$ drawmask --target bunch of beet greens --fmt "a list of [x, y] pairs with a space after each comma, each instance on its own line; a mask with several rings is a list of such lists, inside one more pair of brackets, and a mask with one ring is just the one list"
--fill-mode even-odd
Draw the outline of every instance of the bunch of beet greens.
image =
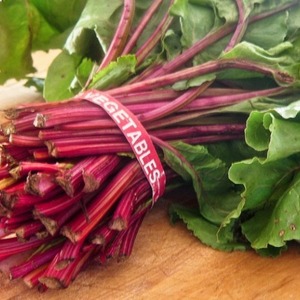
[[[262, 1], [258, 6], [256, 1], [228, 0], [221, 4], [214, 0], [216, 10], [221, 14], [221, 5], [229, 5], [232, 16], [226, 11], [216, 19], [212, 30], [195, 42], [185, 36], [195, 20], [187, 17], [186, 12], [194, 10], [204, 16], [211, 8], [188, 1], [151, 1], [136, 22], [142, 6], [140, 1], [124, 0], [119, 13], [119, 22], [105, 54], [96, 61], [83, 82], [78, 79], [73, 90], [74, 95], [63, 101], [22, 105], [5, 111], [6, 121], [1, 126], [0, 236], [0, 260], [8, 266], [7, 272], [12, 279], [21, 278], [31, 287], [37, 286], [42, 290], [49, 288], [66, 288], [84, 267], [95, 260], [103, 265], [109, 258], [129, 256], [144, 217], [164, 190], [173, 190], [179, 187], [194, 188], [199, 209], [190, 210], [174, 205], [173, 216], [178, 216], [189, 224], [189, 217], [199, 217], [199, 228], [193, 228], [194, 233], [206, 244], [221, 250], [245, 249], [254, 241], [241, 226], [241, 220], [237, 218], [237, 210], [242, 216], [240, 181], [230, 181], [227, 174], [232, 162], [255, 156], [258, 150], [263, 150], [262, 158], [267, 148], [252, 149], [244, 142], [250, 112], [276, 108], [293, 104], [299, 95], [299, 66], [294, 59], [299, 50], [299, 23], [295, 21], [300, 10], [298, 1]], [[251, 42], [251, 28], [272, 26], [288, 14], [290, 18], [281, 44], [264, 48]], [[155, 15], [162, 15], [141, 45], [139, 39]], [[163, 169], [163, 173], [155, 173], [156, 164], [146, 139], [151, 141]], [[264, 204], [261, 202], [246, 208], [242, 221], [247, 220]], [[267, 242], [262, 251], [273, 251], [274, 244]], [[92, 0], [87, 2], [83, 15], [94, 5]], [[213, 235], [207, 241], [201, 230], [206, 230]], [[218, 54], [211, 58], [210, 52], [216, 51], [213, 45], [218, 45]], [[181, 50], [174, 46], [186, 38]], [[156, 195], [155, 185], [161, 190]], [[52, 79], [50, 74], [45, 87]], [[280, 250], [286, 246], [278, 244]], [[203, 59], [202, 54], [210, 59]]]

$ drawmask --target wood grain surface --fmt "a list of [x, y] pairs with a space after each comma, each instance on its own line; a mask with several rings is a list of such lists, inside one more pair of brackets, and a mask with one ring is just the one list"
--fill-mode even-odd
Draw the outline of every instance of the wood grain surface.
[[[277, 258], [263, 258], [251, 251], [245, 252], [223, 253], [204, 246], [186, 230], [182, 224], [170, 225], [167, 214], [168, 200], [163, 200], [158, 202], [146, 218], [138, 234], [133, 253], [129, 259], [120, 262], [112, 261], [104, 266], [95, 265], [89, 267], [79, 275], [70, 287], [64, 290], [51, 290], [41, 294], [36, 289], [31, 290], [20, 281], [10, 281], [4, 275], [0, 275], [0, 300], [52, 300], [56, 299], [85, 300], [108, 299], [229, 299], [300, 299], [300, 274], [299, 269], [300, 263], [299, 246], [295, 245], [287, 252]], [[22, 83], [9, 82], [0, 88], [0, 110], [16, 104], [29, 101], [39, 101], [40, 96], [33, 91], [22, 87]], [[40, 53], [35, 58], [39, 73], [44, 73], [52, 57]]]

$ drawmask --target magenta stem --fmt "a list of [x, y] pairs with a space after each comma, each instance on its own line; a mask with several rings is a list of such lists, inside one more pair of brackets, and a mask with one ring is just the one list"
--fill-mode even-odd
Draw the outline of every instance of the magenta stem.
[[87, 207], [87, 215], [89, 220], [87, 223], [86, 217], [82, 214], [76, 218], [72, 220], [69, 224], [62, 229], [62, 234], [68, 237], [71, 241], [76, 242], [86, 238], [86, 237], [95, 227], [119, 198], [124, 191], [125, 191], [127, 187], [136, 177], [141, 176], [142, 171], [137, 161], [135, 160], [129, 163], [114, 176], [109, 183], [93, 200]]
[[71, 206], [80, 201], [83, 195], [82, 193], [78, 193], [76, 196], [70, 197], [69, 196], [64, 194], [59, 197], [57, 197], [53, 200], [42, 203], [39, 203], [34, 206], [34, 212], [35, 216], [39, 218], [42, 217], [50, 217], [58, 214], [65, 211], [71, 207]]
[[236, 44], [240, 42], [243, 37], [248, 25], [249, 21], [249, 14], [246, 14], [244, 4], [242, 0], [235, 0], [238, 11], [238, 20], [237, 25], [233, 34], [227, 46], [224, 51], [226, 52], [231, 50]]
[[41, 246], [42, 245], [47, 243], [51, 241], [51, 238], [49, 237], [43, 239], [33, 238], [27, 241], [19, 241], [18, 238], [12, 237], [13, 238], [1, 239], [0, 242], [0, 260], [2, 260], [15, 254], [21, 253], [26, 251], [28, 250], [32, 250]]
[[185, 93], [169, 103], [158, 108], [142, 114], [138, 115], [138, 119], [142, 122], [148, 122], [156, 120], [168, 115], [174, 113], [178, 111], [190, 103], [205, 90], [206, 90], [211, 83], [212, 82], [207, 82], [198, 87], [189, 89]]
[[112, 61], [116, 59], [121, 53], [122, 52], [128, 37], [132, 23], [134, 15], [135, 9], [135, 0], [124, 0], [124, 5], [122, 15], [114, 36], [109, 48], [99, 67], [97, 71], [98, 72], [105, 67]]
[[24, 277], [24, 276], [38, 268], [48, 262], [57, 254], [61, 247], [61, 243], [57, 245], [52, 247], [42, 252], [40, 252], [36, 254], [31, 257], [26, 261], [18, 265], [11, 268], [10, 271], [10, 278], [13, 279]]
[[[142, 47], [137, 50], [136, 55], [138, 65], [142, 63], [156, 45], [167, 30], [173, 19], [173, 17], [169, 15], [169, 11], [167, 11], [162, 20], [158, 25], [155, 30], [149, 38], [146, 43], [144, 43]], [[170, 1], [170, 6], [172, 5], [173, 1], [173, 0]]]
[[190, 79], [197, 76], [214, 73], [226, 69], [239, 69], [256, 72], [260, 73], [267, 76], [272, 76], [276, 79], [284, 83], [291, 83], [295, 80], [288, 74], [266, 66], [261, 64], [256, 63], [254, 64], [250, 61], [234, 59], [221, 59], [219, 60], [211, 61], [175, 72], [174, 73], [154, 78], [147, 79], [143, 81], [115, 88], [108, 92], [113, 96], [123, 94], [143, 91], [150, 90], [161, 87], [169, 85], [179, 81], [184, 80]]
[[84, 183], [83, 192], [88, 193], [98, 190], [106, 181], [110, 176], [118, 170], [121, 164], [122, 160], [120, 156], [116, 155], [111, 155], [102, 155], [95, 161], [93, 165], [88, 166], [83, 172], [83, 179]]
[[30, 221], [27, 223], [23, 224], [15, 230], [16, 235], [20, 238], [25, 239], [27, 239], [39, 232], [46, 228], [44, 226], [40, 221]]
[[149, 7], [144, 15], [136, 28], [135, 28], [133, 33], [130, 38], [126, 44], [122, 53], [122, 55], [126, 55], [126, 54], [130, 53], [136, 44], [137, 41], [141, 35], [148, 23], [163, 1], [164, 0], [153, 0]]
[[61, 175], [55, 177], [55, 181], [58, 183], [68, 196], [72, 197], [82, 189], [84, 185], [83, 178], [83, 173], [85, 169], [91, 165], [92, 165], [97, 161], [97, 157], [93, 156], [89, 156], [82, 159], [78, 162], [74, 164], [72, 168], [68, 170]]

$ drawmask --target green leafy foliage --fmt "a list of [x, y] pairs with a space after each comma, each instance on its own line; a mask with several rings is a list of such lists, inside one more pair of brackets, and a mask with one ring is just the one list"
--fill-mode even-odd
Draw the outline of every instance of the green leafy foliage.
[[[246, 139], [248, 144], [257, 150], [267, 150], [267, 161], [273, 161], [286, 157], [299, 152], [300, 143], [298, 135], [299, 131], [299, 122], [297, 118], [284, 119], [276, 114], [276, 109], [275, 112], [253, 112], [248, 119], [248, 126], [246, 132]], [[291, 107], [295, 107], [295, 103], [285, 108], [288, 112]], [[282, 109], [277, 109], [285, 116], [285, 110], [281, 108]]]
[[275, 202], [270, 206], [268, 206], [258, 212], [251, 218], [242, 225], [243, 232], [250, 242], [252, 247], [256, 249], [261, 249], [266, 248], [270, 245], [278, 248], [285, 246], [287, 241], [300, 239], [300, 233], [299, 228], [300, 224], [299, 220], [300, 204], [300, 199], [299, 195], [300, 189], [299, 172], [288, 185], [287, 184], [285, 189]]
[[279, 160], [275, 162], [264, 162], [255, 156], [254, 158], [234, 163], [229, 170], [229, 176], [232, 181], [237, 184], [244, 184], [244, 190], [241, 195], [246, 201], [244, 209], [253, 209], [262, 207], [266, 203], [272, 201], [272, 197], [276, 197], [276, 191], [292, 177], [294, 171], [297, 167], [298, 161], [294, 159], [289, 159]]
[[198, 201], [201, 202], [202, 196], [202, 184], [201, 179], [196, 170], [195, 166], [192, 165], [190, 160], [186, 157], [186, 153], [181, 153], [177, 147], [185, 147], [190, 148], [187, 150], [193, 149], [187, 145], [180, 143], [175, 143], [174, 148], [170, 148], [162, 147], [164, 155], [164, 160], [169, 166], [172, 169], [178, 174], [187, 182], [192, 182]]
[[0, 1], [0, 41], [1, 45], [0, 56], [0, 84], [11, 78], [22, 79], [28, 74], [34, 71], [32, 57], [33, 51], [40, 50], [47, 50], [55, 48], [62, 48], [66, 38], [72, 28], [76, 22], [87, 0], [48, 1], [30, 0], [17, 0], [13, 1]]
[[77, 67], [79, 66], [82, 58], [76, 54], [71, 55], [66, 51], [62, 51], [55, 59], [51, 65], [48, 70], [48, 75], [46, 78], [44, 92], [44, 97], [50, 101], [54, 101], [67, 99], [72, 97], [73, 93], [70, 88], [66, 89], [66, 85], [68, 88], [73, 82]]
[[[197, 210], [177, 205], [172, 206], [170, 213], [174, 221], [181, 219], [193, 233], [205, 244], [217, 249], [228, 251], [245, 249], [250, 246], [262, 255], [277, 255], [287, 248], [288, 241], [300, 239], [299, 207], [300, 181], [299, 165], [300, 157], [300, 115], [299, 89], [300, 85], [300, 7], [294, 0], [243, 0], [244, 18], [249, 20], [242, 38], [233, 48], [226, 49], [239, 17], [235, 0], [175, 0], [170, 10], [173, 20], [169, 29], [146, 59], [138, 67], [135, 51], [143, 46], [168, 9], [169, 1], [164, 1], [139, 38], [131, 53], [121, 56], [99, 72], [94, 74], [111, 43], [123, 9], [123, 0], [100, 1], [96, 0], [15, 0], [0, 1], [0, 85], [10, 78], [23, 79], [34, 70], [32, 63], [32, 51], [56, 48], [62, 50], [52, 63], [44, 80], [32, 80], [27, 83], [32, 86], [36, 85], [40, 88], [44, 82], [43, 95], [47, 101], [58, 101], [70, 98], [84, 89], [90, 77], [89, 88], [107, 89], [119, 86], [153, 63], [171, 61], [197, 42], [204, 39], [208, 46], [193, 57], [186, 65], [197, 65], [212, 60], [220, 62], [227, 60], [247, 61], [254, 66], [264, 66], [274, 76], [266, 76], [256, 72], [233, 69], [214, 72], [186, 81], [180, 81], [173, 85], [174, 89], [183, 90], [192, 86], [198, 86], [207, 81], [216, 81], [219, 86], [241, 87], [249, 90], [271, 88], [277, 86], [288, 86], [290, 92], [272, 97], [256, 97], [240, 103], [211, 111], [205, 120], [213, 120], [213, 116], [223, 114], [223, 121], [247, 121], [244, 141], [192, 146], [181, 142], [171, 144], [175, 151], [163, 147], [164, 161], [182, 177], [184, 182], [195, 190], [197, 201]], [[152, 1], [151, 0], [137, 0], [133, 22], [134, 29]], [[262, 17], [289, 3], [295, 3], [294, 7]], [[210, 38], [217, 31], [221, 36], [211, 43]], [[280, 80], [283, 73], [290, 82]]]
[[67, 0], [63, 2], [58, 0], [42, 0], [44, 1], [36, 0], [30, 0], [30, 3], [35, 6], [40, 13], [50, 25], [60, 32], [62, 32], [69, 28], [73, 27], [77, 21], [81, 13], [87, 2], [87, 0]]
[[[116, 28], [118, 21], [117, 21], [120, 16], [122, 5], [122, 1], [120, 0], [104, 1], [88, 0], [75, 26], [69, 36], [66, 42], [65, 47], [70, 54], [76, 53], [77, 55], [88, 56], [92, 58], [97, 58], [97, 56], [101, 55], [101, 50], [105, 53], [109, 46], [111, 40]], [[94, 46], [98, 43], [99, 46], [95, 49]]]
[[246, 245], [240, 242], [234, 241], [234, 237], [232, 231], [228, 230], [222, 232], [222, 234], [218, 234], [219, 227], [211, 223], [206, 220], [194, 210], [178, 205], [173, 205], [170, 212], [172, 218], [173, 224], [180, 219], [186, 224], [188, 229], [192, 231], [194, 235], [198, 238], [205, 244], [215, 249], [225, 251], [242, 250], [246, 250]]
[[8, 1], [0, 2], [0, 42], [1, 46], [0, 51], [0, 84], [2, 84], [9, 78], [14, 77], [19, 79], [24, 77], [24, 75], [33, 71], [32, 61], [29, 46], [30, 42], [29, 21], [27, 17], [28, 11], [25, 5], [25, 0], [18, 0], [14, 1]]
[[[1, 2], [1, 26], [0, 39], [2, 47], [0, 54], [1, 69], [0, 78], [0, 84], [13, 77], [19, 79], [33, 71], [31, 55], [34, 50], [47, 50], [53, 48], [65, 49], [71, 57], [80, 57], [80, 62], [75, 64], [75, 68], [68, 68], [70, 78], [62, 84], [57, 81], [53, 82], [56, 73], [60, 73], [60, 67], [55, 59], [47, 74], [52, 83], [45, 86], [44, 96], [48, 101], [61, 100], [63, 95], [77, 94], [85, 84], [84, 80], [88, 78], [87, 74], [101, 61], [109, 46], [117, 26], [122, 11], [123, 1], [119, 0], [106, 1], [86, 0], [77, 1], [73, 0], [62, 1], [17, 0]], [[299, 19], [297, 15], [299, 8], [291, 9], [249, 24], [244, 35], [243, 43], [239, 44], [227, 54], [222, 53], [229, 40], [230, 35], [225, 36], [194, 57], [193, 63], [197, 64], [220, 57], [227, 58], [251, 59], [286, 71], [295, 78], [297, 85], [299, 76], [299, 66], [295, 62], [299, 56]], [[171, 8], [170, 12], [174, 17], [172, 25], [159, 46], [154, 49], [152, 55], [156, 54], [161, 59], [171, 59], [177, 56], [182, 50], [191, 46], [201, 39], [217, 30], [231, 26], [237, 21], [238, 15], [235, 1], [231, 0], [222, 1], [218, 0], [207, 1], [199, 0], [186, 1], [182, 0], [176, 0]], [[292, 2], [291, 0], [270, 1], [262, 0], [244, 0], [245, 16], [252, 17]], [[137, 41], [136, 48], [143, 45], [155, 28], [168, 8], [169, 1], [165, 0], [158, 11], [153, 17]], [[227, 71], [221, 73], [217, 78], [235, 80], [245, 86], [252, 84], [247, 79], [251, 78], [254, 82], [256, 75], [245, 72]], [[196, 86], [204, 82], [215, 78], [215, 74], [209, 74], [205, 76], [176, 84], [174, 87], [181, 90], [191, 86]], [[151, 1], [137, 0], [136, 5], [133, 28], [135, 26], [151, 3]], [[62, 54], [59, 61], [65, 56], [65, 64], [70, 66], [70, 56]], [[85, 69], [83, 77], [81, 71]]]
[[123, 56], [118, 58], [117, 61], [112, 62], [105, 68], [99, 72], [94, 76], [89, 88], [104, 89], [115, 87], [120, 85], [127, 80], [135, 73], [136, 63], [137, 65], [136, 57], [133, 55]]
[[269, 251], [271, 256], [275, 247], [284, 250], [287, 246], [287, 241], [299, 239], [298, 223], [299, 215], [299, 168], [300, 148], [298, 140], [299, 131], [298, 102], [295, 102], [287, 106], [272, 110], [261, 112], [252, 112], [248, 120], [246, 131], [246, 139], [249, 145], [258, 151], [262, 151], [260, 157], [255, 156], [250, 159], [237, 162], [232, 164], [229, 171], [229, 177], [235, 184], [244, 186], [241, 192], [241, 198], [244, 202], [233, 218], [240, 218], [244, 220], [241, 225], [242, 231], [251, 244], [251, 247], [257, 250], [262, 250], [265, 256]]
[[[225, 59], [232, 59], [232, 58], [241, 60], [246, 59], [249, 61], [255, 62], [262, 65], [272, 67], [275, 71], [285, 72], [294, 78], [293, 85], [298, 86], [300, 85], [299, 76], [300, 65], [298, 62], [297, 58], [290, 54], [294, 48], [293, 44], [289, 42], [281, 43], [274, 47], [267, 50], [248, 42], [242, 42], [237, 45], [230, 51], [220, 56], [220, 58]], [[237, 78], [239, 79], [248, 78], [262, 77], [262, 75], [257, 73], [234, 70], [223, 72], [219, 75], [219, 78], [226, 79], [232, 79]], [[276, 73], [274, 72], [273, 76], [279, 85], [286, 85], [280, 79]]]

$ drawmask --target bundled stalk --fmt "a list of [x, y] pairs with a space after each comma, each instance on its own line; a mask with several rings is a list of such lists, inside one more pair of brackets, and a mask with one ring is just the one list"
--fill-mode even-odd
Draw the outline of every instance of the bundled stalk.
[[[293, 2], [260, 15], [247, 15], [241, 1], [236, 0], [239, 16], [237, 25], [225, 26], [203, 38], [172, 60], [156, 63], [146, 67], [142, 65], [165, 35], [175, 18], [168, 13], [174, 1], [169, 1], [168, 8], [157, 28], [140, 49], [136, 47], [138, 37], [163, 1], [153, 1], [133, 33], [133, 24], [135, 1], [125, 0], [121, 17], [109, 49], [99, 64], [94, 78], [122, 55], [135, 54], [138, 68], [136, 74], [132, 74], [117, 86], [99, 89], [91, 76], [86, 82], [83, 89], [78, 95], [64, 101], [51, 103], [26, 104], [5, 111], [6, 122], [2, 123], [0, 185], [1, 237], [6, 238], [0, 240], [0, 260], [12, 260], [16, 254], [24, 253], [24, 260], [15, 265], [11, 264], [9, 272], [11, 278], [22, 278], [31, 287], [38, 286], [43, 290], [50, 288], [66, 288], [86, 265], [93, 260], [103, 264], [113, 257], [119, 259], [131, 255], [136, 236], [144, 218], [158, 198], [164, 195], [165, 185], [168, 191], [187, 184], [183, 172], [192, 173], [199, 199], [202, 186], [201, 177], [195, 167], [177, 148], [178, 144], [183, 143], [195, 146], [227, 141], [243, 141], [248, 112], [235, 112], [229, 108], [239, 104], [262, 98], [276, 100], [283, 96], [289, 97], [296, 92], [292, 87], [296, 80], [290, 73], [272, 66], [245, 59], [221, 58], [195, 65], [190, 64], [194, 57], [220, 38], [231, 34], [231, 38], [224, 51], [229, 52], [240, 42], [249, 24], [285, 10], [297, 4]], [[215, 75], [227, 70], [239, 70], [247, 73], [252, 72], [271, 81], [272, 85], [266, 88], [248, 89], [236, 86], [231, 81], [219, 80]], [[200, 76], [209, 76], [202, 83], [179, 90], [174, 90], [173, 86]], [[181, 172], [170, 160], [171, 156], [185, 171]]]

